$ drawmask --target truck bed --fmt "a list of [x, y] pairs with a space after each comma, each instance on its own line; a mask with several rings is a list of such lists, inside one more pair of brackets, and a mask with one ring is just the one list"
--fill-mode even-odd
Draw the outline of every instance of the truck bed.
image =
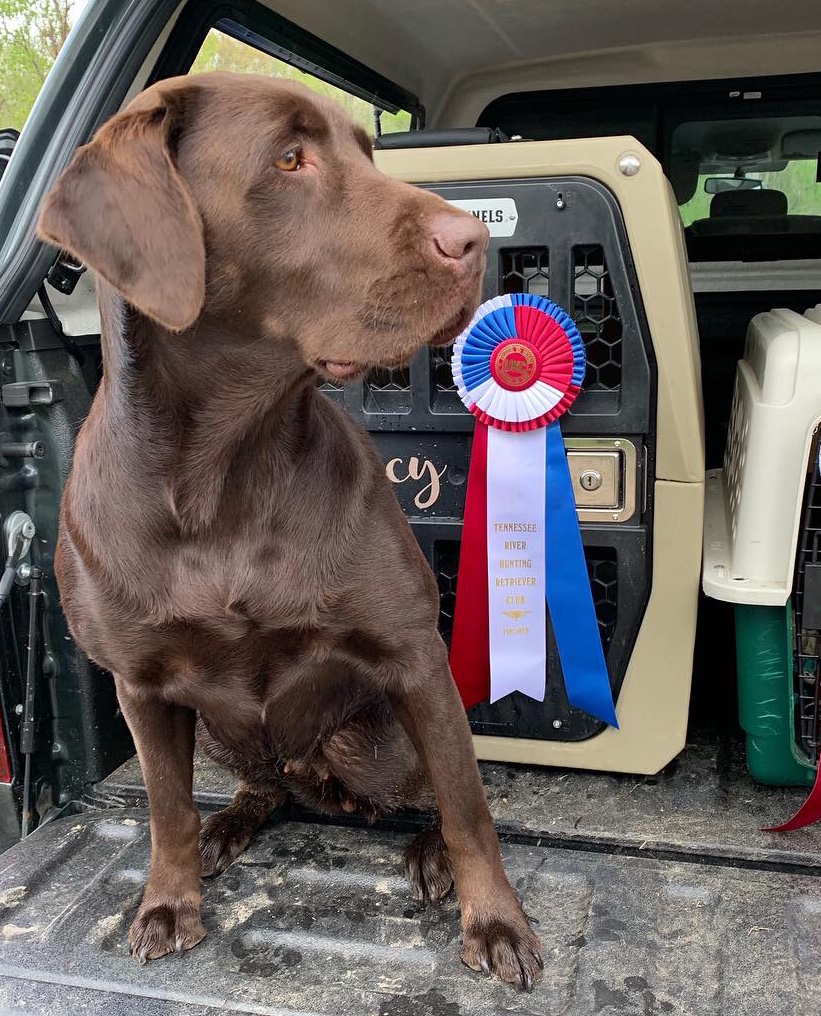
[[[96, 789], [86, 811], [55, 820], [0, 858], [0, 1008], [3, 1013], [204, 1016], [215, 1011], [293, 1016], [497, 1016], [504, 1013], [550, 1016], [627, 1016], [669, 1013], [673, 1016], [817, 1016], [821, 994], [821, 837], [814, 829], [783, 836], [761, 832], [760, 826], [788, 816], [803, 793], [756, 787], [745, 775], [740, 751], [706, 744], [691, 746], [669, 770], [654, 779], [494, 765], [482, 766], [488, 796], [502, 835], [505, 864], [529, 911], [539, 921], [546, 961], [544, 982], [529, 996], [466, 970], [458, 960], [458, 908], [452, 898], [426, 911], [412, 901], [401, 873], [401, 852], [421, 819], [410, 814], [373, 828], [321, 821], [294, 811], [271, 821], [236, 865], [204, 887], [204, 920], [210, 934], [193, 952], [140, 967], [128, 954], [126, 933], [149, 863], [149, 831], [139, 767], [130, 761]], [[220, 807], [231, 797], [232, 779], [203, 759], [197, 759], [196, 795], [203, 812]]]

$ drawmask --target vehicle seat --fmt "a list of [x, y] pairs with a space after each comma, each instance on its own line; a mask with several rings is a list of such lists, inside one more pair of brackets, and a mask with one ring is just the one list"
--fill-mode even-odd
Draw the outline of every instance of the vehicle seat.
[[694, 236], [736, 235], [753, 233], [758, 234], [821, 233], [821, 215], [788, 215], [788, 197], [782, 192], [772, 189], [755, 190], [735, 190], [716, 193], [711, 201], [709, 218], [696, 220], [689, 226], [689, 233]]
[[788, 198], [783, 192], [772, 189], [761, 189], [757, 190], [732, 190], [716, 193], [712, 199], [709, 212], [710, 219], [721, 219], [741, 217], [776, 216], [786, 216], [788, 211]]

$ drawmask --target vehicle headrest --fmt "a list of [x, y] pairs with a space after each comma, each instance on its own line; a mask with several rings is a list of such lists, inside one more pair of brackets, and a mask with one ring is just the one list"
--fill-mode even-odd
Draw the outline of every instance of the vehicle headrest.
[[788, 200], [785, 193], [772, 189], [761, 189], [759, 190], [733, 190], [719, 192], [713, 196], [709, 211], [710, 218], [771, 216], [788, 215]]
[[678, 205], [686, 204], [694, 196], [698, 183], [700, 163], [700, 157], [681, 154], [673, 158], [669, 173], [669, 177]]

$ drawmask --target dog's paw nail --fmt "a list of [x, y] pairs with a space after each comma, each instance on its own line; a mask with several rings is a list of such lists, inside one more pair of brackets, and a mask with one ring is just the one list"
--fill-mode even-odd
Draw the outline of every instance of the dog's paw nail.
[[487, 918], [482, 924], [466, 927], [463, 939], [462, 959], [470, 967], [488, 973], [492, 970], [500, 979], [524, 992], [531, 992], [542, 976], [541, 946], [520, 910], [518, 915], [512, 915], [507, 920], [498, 917], [494, 919]]

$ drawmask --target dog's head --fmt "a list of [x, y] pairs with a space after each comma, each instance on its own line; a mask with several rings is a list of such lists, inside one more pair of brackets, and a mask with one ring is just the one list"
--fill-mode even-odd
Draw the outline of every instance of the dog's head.
[[234, 321], [247, 336], [294, 344], [307, 365], [336, 378], [352, 377], [369, 367], [391, 365], [408, 359], [425, 342], [449, 342], [465, 325], [479, 298], [488, 233], [480, 222], [429, 193], [386, 177], [373, 166], [370, 138], [337, 105], [292, 82], [255, 76], [211, 74], [163, 81], [144, 91], [79, 150], [44, 203], [39, 224], [40, 235], [90, 266], [141, 313], [172, 333], [189, 329], [202, 317]]

